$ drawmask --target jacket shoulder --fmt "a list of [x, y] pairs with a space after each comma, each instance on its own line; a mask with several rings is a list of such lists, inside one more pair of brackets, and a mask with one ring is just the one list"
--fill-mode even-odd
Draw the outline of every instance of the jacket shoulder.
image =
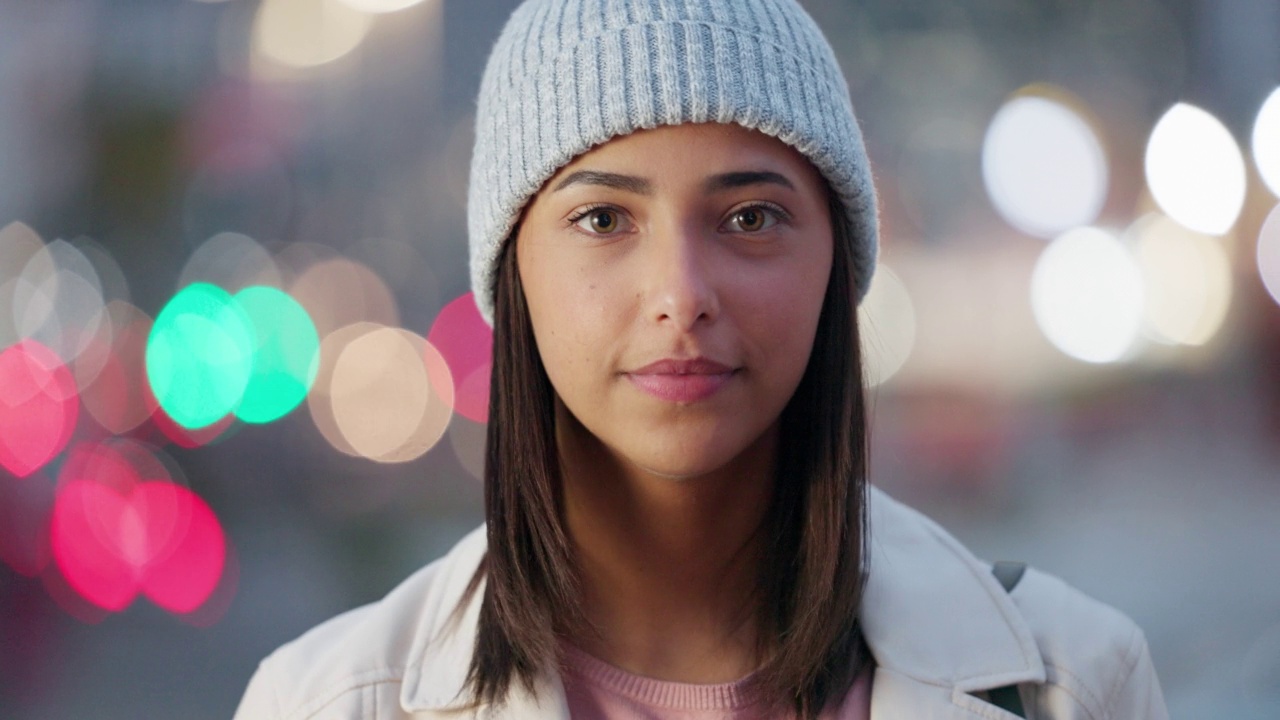
[[[405, 673], [414, 662], [421, 634], [441, 625], [440, 618], [449, 615], [453, 608], [447, 600], [470, 580], [470, 573], [464, 578], [458, 558], [484, 552], [483, 527], [464, 538], [450, 553], [415, 572], [380, 600], [333, 617], [277, 649], [260, 663], [239, 705], [234, 720], [298, 719], [320, 717], [359, 717], [370, 716], [366, 708], [391, 704], [397, 706]], [[336, 711], [334, 706], [350, 706], [354, 712]]]
[[1042, 717], [1063, 718], [1166, 718], [1167, 714], [1143, 632], [1129, 617], [1112, 607], [1089, 596], [1051, 574], [1030, 567], [1010, 595], [1030, 627], [1045, 666], [1046, 683], [1035, 688], [1034, 704]]

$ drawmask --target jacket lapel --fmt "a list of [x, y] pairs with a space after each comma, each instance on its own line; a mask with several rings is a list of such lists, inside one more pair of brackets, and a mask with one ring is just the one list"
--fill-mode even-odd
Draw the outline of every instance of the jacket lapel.
[[1045, 669], [1030, 629], [1010, 597], [991, 574], [990, 569], [935, 523], [873, 487], [869, 494], [870, 549], [869, 574], [860, 615], [863, 632], [878, 666], [872, 690], [873, 719], [882, 720], [901, 718], [960, 718], [982, 713], [987, 717], [1013, 717], [974, 697], [970, 693], [1023, 682], [1044, 682]]

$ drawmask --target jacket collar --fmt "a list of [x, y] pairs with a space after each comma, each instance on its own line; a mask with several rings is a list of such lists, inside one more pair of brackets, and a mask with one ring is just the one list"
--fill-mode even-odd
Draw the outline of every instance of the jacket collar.
[[[937, 524], [873, 487], [869, 490], [870, 568], [861, 611], [861, 628], [879, 668], [914, 681], [967, 693], [1022, 682], [1044, 682], [1046, 672], [1028, 624], [986, 566]], [[433, 583], [414, 636], [411, 656], [402, 687], [401, 703], [406, 711], [455, 710], [472, 704], [464, 689], [483, 595], [483, 584], [457, 615], [453, 614], [487, 547], [484, 526], [467, 535], [440, 563], [438, 582]], [[502, 715], [512, 717], [569, 717], [559, 677], [553, 673], [541, 679], [531, 694], [516, 685]], [[882, 693], [878, 676], [872, 703]]]
[[863, 633], [878, 665], [924, 683], [952, 686], [965, 693], [1022, 682], [1044, 682], [1045, 669], [1030, 628], [1008, 594], [991, 573], [989, 566], [976, 558], [953, 537], [928, 518], [872, 487], [869, 494], [869, 520], [871, 529], [869, 572], [860, 615]]

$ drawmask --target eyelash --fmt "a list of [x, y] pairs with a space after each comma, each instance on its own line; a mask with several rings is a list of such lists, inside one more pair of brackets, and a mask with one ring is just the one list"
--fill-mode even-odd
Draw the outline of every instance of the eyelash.
[[[783, 222], [791, 219], [791, 215], [781, 207], [771, 202], [757, 201], [734, 209], [729, 215], [730, 220], [740, 213], [750, 210], [764, 210], [773, 214], [777, 222]], [[568, 218], [566, 222], [569, 227], [573, 227], [596, 211], [604, 209], [613, 211], [621, 215], [625, 214], [620, 208], [606, 203], [596, 203], [585, 207]], [[746, 231], [747, 234], [754, 234], [763, 232], [770, 228], [765, 228], [755, 231]], [[588, 232], [587, 234], [598, 235], [602, 234]]]

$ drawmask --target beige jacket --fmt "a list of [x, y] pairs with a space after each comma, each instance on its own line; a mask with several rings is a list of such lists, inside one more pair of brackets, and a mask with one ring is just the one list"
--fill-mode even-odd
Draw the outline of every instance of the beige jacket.
[[[1128, 618], [1044, 573], [1029, 569], [1011, 594], [1004, 591], [985, 565], [931, 520], [874, 489], [870, 493], [871, 565], [861, 616], [866, 640], [877, 662], [871, 700], [872, 720], [1009, 720], [1015, 716], [985, 702], [973, 693], [1018, 683], [1029, 718], [1061, 720], [1163, 720], [1168, 716], [1143, 634]], [[474, 594], [454, 632], [442, 632], [486, 548], [485, 533], [478, 528], [444, 557], [414, 574], [382, 600], [338, 616], [282, 647], [262, 662], [237, 710], [236, 720], [323, 720], [568, 719], [566, 700], [558, 675], [543, 676], [534, 694], [515, 690], [504, 706], [465, 710], [461, 695], [472, 651], [481, 593]]]

